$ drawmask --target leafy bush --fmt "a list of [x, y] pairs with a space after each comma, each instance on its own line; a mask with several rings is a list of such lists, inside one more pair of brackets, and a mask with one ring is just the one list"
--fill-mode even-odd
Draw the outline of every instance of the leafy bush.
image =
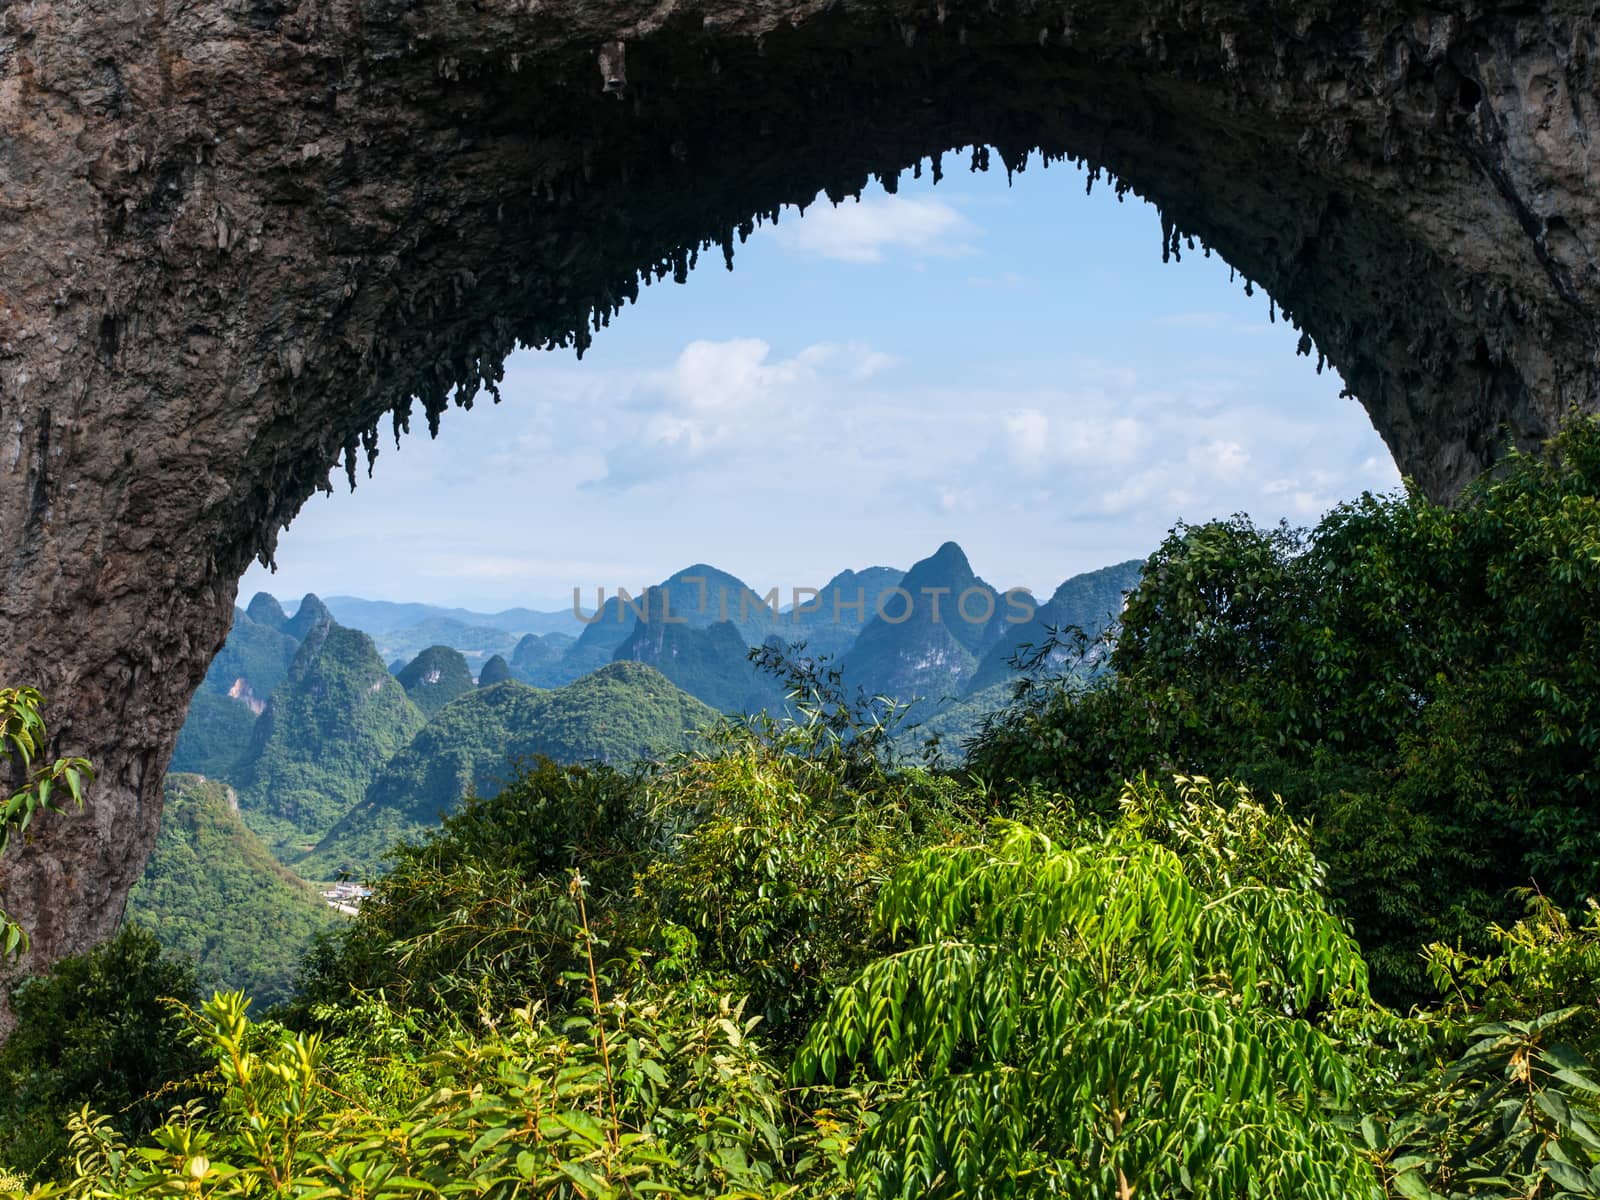
[[1600, 1197], [1600, 1075], [1591, 1067], [1600, 1045], [1600, 916], [1591, 904], [1579, 923], [1539, 895], [1528, 895], [1526, 917], [1509, 928], [1495, 926], [1488, 932], [1495, 948], [1481, 955], [1439, 944], [1427, 948], [1427, 970], [1444, 998], [1441, 1004], [1393, 1027], [1390, 1040], [1399, 1052], [1369, 1078], [1360, 1135], [1382, 1167], [1393, 1193], [1416, 1200], [1438, 1197]]
[[793, 725], [758, 720], [725, 728], [717, 753], [685, 759], [654, 783], [655, 817], [673, 837], [640, 877], [638, 888], [651, 924], [683, 927], [696, 935], [705, 967], [737, 978], [776, 1035], [792, 1039], [819, 1012], [828, 994], [867, 953], [866, 931], [878, 889], [914, 846], [972, 827], [976, 800], [954, 781], [916, 770], [889, 772], [878, 766], [859, 740], [842, 740], [824, 723]]
[[610, 935], [616, 907], [628, 905], [635, 871], [642, 868], [651, 834], [640, 777], [598, 765], [565, 767], [538, 758], [496, 797], [474, 798], [419, 843], [396, 848], [392, 870], [376, 882], [375, 892], [349, 927], [323, 939], [309, 957], [302, 990], [311, 1002], [339, 1003], [354, 990], [384, 993], [403, 1005], [458, 1013], [553, 1002], [569, 990], [562, 977], [576, 967], [577, 909], [568, 889], [572, 870], [584, 871], [602, 938]]

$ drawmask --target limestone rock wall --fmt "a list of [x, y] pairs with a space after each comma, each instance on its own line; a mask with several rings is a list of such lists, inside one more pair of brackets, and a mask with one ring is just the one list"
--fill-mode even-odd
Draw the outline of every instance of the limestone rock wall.
[[524, 0], [0, 0], [0, 681], [42, 686], [62, 751], [89, 755], [103, 773], [88, 813], [44, 821], [0, 875], [0, 901], [33, 929], [35, 968], [110, 931], [155, 836], [162, 773], [189, 698], [227, 630], [237, 577], [340, 460], [354, 473], [390, 431], [428, 423], [493, 379], [514, 344], [581, 347], [650, 280], [720, 266], [757, 217], [826, 189], [838, 197], [953, 146], [992, 145], [994, 169], [1014, 169], [1031, 149], [1087, 161], [1105, 185], [1133, 189], [1162, 205], [1172, 253], [1220, 252], [1306, 332], [1303, 349], [1338, 366], [1406, 471], [1444, 497], [1495, 458], [1505, 437], [1536, 443], [1570, 406], [1596, 409], [1596, 189], [1587, 146], [1597, 121], [1594, 12], [1574, 0], [1351, 3], [1347, 0]]

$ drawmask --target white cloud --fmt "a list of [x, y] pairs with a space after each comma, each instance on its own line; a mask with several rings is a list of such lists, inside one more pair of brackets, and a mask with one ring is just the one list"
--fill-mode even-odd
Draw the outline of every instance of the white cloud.
[[1237, 441], [1219, 439], [1195, 446], [1188, 452], [1187, 460], [1191, 468], [1219, 481], [1238, 480], [1243, 474], [1251, 458], [1249, 451]]
[[1050, 422], [1047, 416], [1034, 407], [1006, 414], [1002, 421], [1012, 462], [1024, 471], [1033, 472], [1040, 470], [1050, 458]]
[[1106, 516], [1120, 516], [1128, 513], [1156, 495], [1160, 485], [1167, 476], [1163, 469], [1145, 469], [1125, 477], [1109, 489], [1090, 497], [1090, 509]]
[[823, 196], [802, 216], [789, 217], [769, 231], [786, 248], [832, 260], [856, 263], [881, 263], [891, 249], [922, 256], [945, 256], [968, 253], [979, 230], [950, 204], [938, 199], [883, 195], [833, 206]]
[[1005, 444], [1012, 466], [1025, 473], [1033, 474], [1064, 469], [1128, 464], [1138, 457], [1145, 439], [1140, 423], [1131, 417], [1105, 417], [1071, 410], [1075, 407], [1088, 407], [1081, 398], [1060, 404], [1063, 413], [1057, 420], [1035, 407], [1014, 410], [1002, 417]]
[[771, 430], [803, 422], [820, 397], [873, 378], [894, 366], [895, 358], [858, 343], [816, 343], [787, 358], [775, 358], [769, 343], [756, 337], [715, 342], [701, 339], [687, 345], [668, 369], [643, 375], [621, 405], [642, 415], [604, 446], [604, 471], [584, 485], [590, 488], [627, 489], [680, 477], [738, 456], [771, 453]]
[[717, 342], [698, 340], [687, 345], [662, 380], [665, 395], [698, 413], [731, 413], [764, 403], [776, 389], [794, 381], [810, 369], [801, 358], [775, 362], [769, 361], [771, 346], [760, 338], [748, 338]]

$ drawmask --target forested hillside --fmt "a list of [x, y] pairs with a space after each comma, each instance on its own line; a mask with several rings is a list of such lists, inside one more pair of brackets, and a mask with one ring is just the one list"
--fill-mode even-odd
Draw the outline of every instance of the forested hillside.
[[274, 624], [260, 623], [243, 611], [235, 609], [234, 624], [227, 639], [208, 671], [201, 690], [206, 693], [232, 697], [257, 712], [266, 699], [285, 680], [298, 648], [298, 639], [283, 631], [289, 622], [275, 603], [270, 608], [258, 607], [270, 620], [274, 608], [278, 619]]
[[774, 678], [759, 671], [748, 655], [749, 648], [732, 622], [722, 622], [704, 627], [670, 624], [656, 618], [636, 623], [630, 636], [615, 650], [615, 660], [638, 662], [653, 667], [676, 686], [721, 713], [753, 713], [777, 708], [784, 697]]
[[472, 794], [491, 795], [515, 777], [517, 769], [542, 757], [565, 763], [593, 760], [620, 765], [661, 757], [691, 746], [697, 732], [711, 728], [719, 714], [676, 687], [651, 667], [618, 662], [561, 689], [544, 691], [511, 680], [469, 693], [443, 708], [373, 780], [360, 803], [352, 807], [310, 853], [293, 865], [311, 878], [362, 877], [374, 873], [397, 841], [419, 837]]
[[193, 773], [230, 779], [250, 748], [257, 717], [251, 706], [234, 698], [202, 690], [193, 697], [168, 768], [169, 773]]
[[128, 919], [150, 930], [165, 948], [193, 961], [202, 989], [243, 990], [267, 1006], [292, 996], [301, 959], [315, 935], [342, 920], [304, 879], [280, 864], [240, 819], [232, 788], [191, 775], [168, 774], [163, 818], [157, 846], [129, 900]]
[[465, 658], [460, 652], [448, 646], [434, 645], [419, 654], [397, 674], [396, 678], [404, 688], [408, 696], [426, 716], [430, 718], [451, 701], [474, 688], [475, 680]]

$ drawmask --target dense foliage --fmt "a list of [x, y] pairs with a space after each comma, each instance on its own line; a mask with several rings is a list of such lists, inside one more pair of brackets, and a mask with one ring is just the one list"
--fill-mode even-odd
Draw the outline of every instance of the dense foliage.
[[[182, 1017], [209, 1062], [160, 1126], [140, 1135], [126, 1113], [96, 1106], [74, 1119], [63, 1185], [74, 1195], [455, 1195], [584, 1197], [1305, 1196], [1594, 1196], [1593, 1098], [1600, 921], [1575, 927], [1545, 904], [1482, 957], [1437, 947], [1430, 968], [1448, 993], [1438, 1010], [1403, 1020], [1372, 1002], [1358, 947], [1328, 904], [1304, 826], [1239, 786], [1190, 779], [1124, 788], [1115, 814], [1102, 819], [1047, 794], [994, 795], [921, 770], [883, 767], [879, 731], [839, 708], [799, 723], [727, 727], [716, 745], [642, 774], [539, 762], [495, 798], [475, 799], [397, 861], [360, 917], [318, 949], [304, 996], [275, 1020], [251, 1021], [242, 996], [222, 995]], [[81, 1016], [41, 1014], [35, 1030], [81, 1060], [64, 1033]]]
[[165, 808], [156, 846], [128, 901], [128, 918], [150, 930], [168, 951], [194, 963], [201, 989], [244, 990], [266, 1005], [289, 999], [301, 961], [317, 934], [342, 920], [304, 879], [282, 866], [239, 818], [230, 787], [191, 776], [168, 774], [165, 783]]
[[1482, 948], [1485, 927], [1516, 916], [1511, 889], [1532, 886], [1566, 906], [1580, 903], [1600, 887], [1600, 501], [1600, 430], [1584, 422], [1569, 429], [1545, 458], [1518, 455], [1448, 508], [1416, 496], [1366, 497], [1336, 508], [1310, 533], [1256, 528], [1243, 518], [1175, 529], [1151, 560], [1125, 611], [1111, 662], [1115, 674], [1055, 689], [1041, 705], [1038, 694], [992, 723], [973, 748], [972, 765], [993, 786], [1019, 781], [1059, 789], [1107, 811], [1123, 779], [1143, 771], [1227, 773], [1282, 795], [1295, 813], [1314, 821], [1319, 852], [1329, 864], [1334, 893], [1352, 920], [1386, 996], [1423, 995], [1421, 947], [1437, 939]]
[[878, 922], [910, 944], [872, 964], [835, 996], [796, 1057], [800, 1077], [838, 1077], [855, 1061], [888, 1086], [885, 1110], [860, 1143], [851, 1162], [867, 1196], [917, 1197], [1004, 1194], [1022, 1180], [1031, 1194], [1124, 1198], [1133, 1195], [1356, 1197], [1380, 1194], [1371, 1166], [1336, 1124], [1356, 1088], [1355, 1075], [1330, 1032], [1367, 1006], [1365, 966], [1354, 943], [1317, 894], [1320, 868], [1290, 820], [1238, 789], [1179, 779], [1176, 798], [1146, 784], [1124, 792], [1121, 817], [1105, 830], [1061, 843], [1037, 828], [1000, 823], [982, 843], [925, 850], [895, 875], [878, 899]]
[[180, 958], [164, 956], [152, 934], [129, 926], [91, 953], [61, 962], [49, 976], [23, 982], [11, 996], [17, 1027], [0, 1048], [0, 1168], [47, 1175], [62, 1167], [67, 1145], [66, 1118], [88, 1103], [111, 1115], [127, 1136], [143, 1136], [159, 1124], [170, 1107], [197, 1090], [179, 1083], [200, 1071], [205, 1057], [189, 1045], [181, 1012], [167, 1001], [196, 1002], [194, 969]]

